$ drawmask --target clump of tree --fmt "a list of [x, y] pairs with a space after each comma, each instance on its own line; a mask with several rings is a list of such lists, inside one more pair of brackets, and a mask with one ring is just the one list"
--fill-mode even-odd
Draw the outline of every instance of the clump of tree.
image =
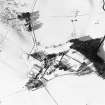
[[39, 11], [31, 12], [27, 11], [23, 12], [18, 12], [21, 6], [22, 5], [18, 3], [14, 0], [4, 0], [0, 1], [0, 8], [1, 6], [0, 11], [0, 20], [1, 22], [10, 26], [17, 31], [20, 32], [23, 30], [30, 32], [34, 30], [35, 30], [39, 29], [42, 25], [42, 23], [41, 23], [38, 21], [37, 21], [39, 18]]
[[96, 73], [100, 76], [105, 79], [105, 63], [104, 59], [99, 56], [98, 53], [99, 51], [100, 53], [100, 48], [99, 50], [100, 45], [100, 43], [101, 45], [104, 40], [102, 40], [102, 38], [91, 39], [87, 40], [84, 41], [78, 38], [79, 39], [73, 39], [69, 41], [73, 43], [72, 46], [69, 47], [72, 49], [74, 49], [82, 54], [88, 59], [89, 59], [89, 61], [93, 63], [93, 64], [96, 69]]
[[31, 32], [31, 31], [39, 29], [42, 25], [42, 23], [38, 21], [36, 20], [38, 20], [40, 15], [39, 16], [39, 11], [35, 11], [35, 12], [30, 13], [32, 12], [24, 12], [17, 16], [19, 20], [24, 21], [25, 21], [24, 25], [25, 25], [27, 31]]

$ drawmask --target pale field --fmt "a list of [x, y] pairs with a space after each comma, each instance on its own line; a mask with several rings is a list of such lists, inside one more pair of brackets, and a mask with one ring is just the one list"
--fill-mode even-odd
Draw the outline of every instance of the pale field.
[[[80, 14], [89, 14], [78, 18], [80, 19], [78, 21], [76, 24], [76, 31], [79, 35], [83, 36], [85, 35], [89, 35], [94, 38], [103, 36], [105, 32], [104, 27], [105, 22], [104, 17], [105, 19], [105, 13], [101, 11], [99, 7], [95, 9], [99, 11], [97, 13], [95, 10], [91, 16], [91, 7], [88, 1], [80, 0], [42, 0], [44, 1], [39, 0], [39, 1], [36, 6], [35, 10], [39, 10], [40, 12], [40, 20], [43, 24], [42, 28], [37, 31], [36, 32], [36, 36], [43, 46], [49, 46], [54, 44], [58, 44], [64, 42], [69, 38], [71, 37], [70, 33], [71, 34], [73, 30], [73, 27], [71, 22], [71, 18], [50, 18], [50, 16], [63, 16], [72, 15], [72, 11], [79, 8]], [[22, 40], [18, 37], [18, 33], [17, 33], [9, 27], [2, 24], [0, 24], [0, 34], [7, 35], [7, 38], [4, 43], [2, 43], [0, 47], [4, 50], [1, 52], [0, 59], [0, 84], [1, 82], [0, 89], [0, 97], [4, 96], [2, 105], [55, 105], [55, 104], [48, 95], [44, 88], [34, 92], [29, 92], [27, 91], [18, 93], [13, 95], [9, 97], [6, 96], [20, 89], [25, 83], [27, 79], [27, 73], [29, 70], [23, 58], [23, 51], [29, 51], [32, 47], [32, 41], [31, 37], [29, 33], [24, 33], [26, 36], [26, 40]], [[58, 78], [48, 83], [48, 88], [59, 104], [60, 105], [105, 105], [105, 80], [101, 79], [101, 78], [94, 74], [90, 74], [92, 75], [81, 76], [83, 77], [70, 76], [66, 76], [61, 78]], [[23, 7], [23, 11], [30, 10], [30, 9], [33, 3], [34, 2], [29, 0], [25, 1], [21, 0], [22, 3], [27, 2], [29, 7], [24, 9]], [[96, 2], [95, 6], [99, 5]]]

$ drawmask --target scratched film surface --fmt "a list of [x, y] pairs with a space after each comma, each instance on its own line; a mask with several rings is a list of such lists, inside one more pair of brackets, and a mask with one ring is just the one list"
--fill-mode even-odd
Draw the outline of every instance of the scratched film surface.
[[105, 4], [104, 0], [0, 0], [0, 104], [3, 105], [105, 105], [105, 94], [104, 90], [105, 86], [105, 41], [105, 31], [104, 27], [105, 23]]

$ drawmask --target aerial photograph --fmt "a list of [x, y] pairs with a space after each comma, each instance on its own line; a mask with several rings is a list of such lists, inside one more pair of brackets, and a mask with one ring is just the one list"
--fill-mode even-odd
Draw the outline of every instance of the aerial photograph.
[[105, 105], [105, 26], [105, 0], [0, 0], [0, 105]]

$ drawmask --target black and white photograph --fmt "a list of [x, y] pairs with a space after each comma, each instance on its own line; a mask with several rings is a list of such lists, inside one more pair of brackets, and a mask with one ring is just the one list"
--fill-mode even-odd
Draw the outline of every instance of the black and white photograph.
[[0, 0], [0, 105], [105, 105], [105, 0]]

